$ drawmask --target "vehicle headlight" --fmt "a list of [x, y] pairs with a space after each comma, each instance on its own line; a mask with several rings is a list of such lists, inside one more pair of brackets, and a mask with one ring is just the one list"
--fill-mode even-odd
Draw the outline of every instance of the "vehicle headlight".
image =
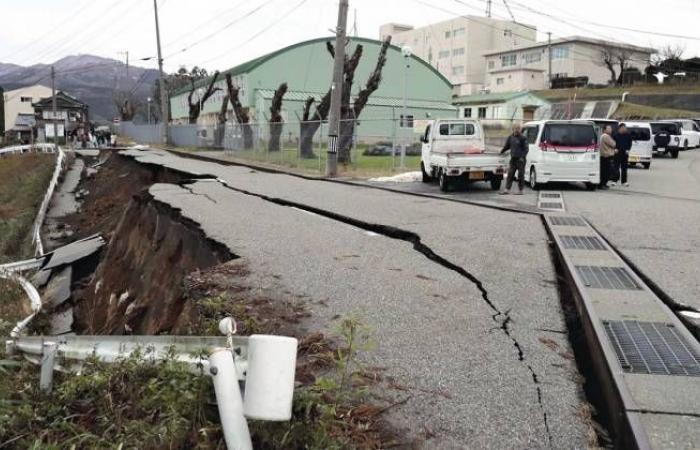
[[677, 137], [673, 138], [675, 139], [675, 142], [679, 142], [679, 138]]

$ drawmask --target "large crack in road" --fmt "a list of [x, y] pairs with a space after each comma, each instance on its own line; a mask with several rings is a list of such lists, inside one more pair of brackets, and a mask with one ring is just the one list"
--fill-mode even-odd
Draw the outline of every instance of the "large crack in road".
[[[367, 222], [323, 209], [284, 199], [256, 193], [232, 186], [224, 180], [217, 177], [216, 181], [226, 188], [242, 194], [252, 196], [277, 205], [294, 208], [311, 213], [367, 231], [379, 234], [386, 237], [411, 243], [414, 249], [430, 260], [460, 275], [474, 285], [480, 293], [483, 301], [493, 312], [491, 319], [497, 324], [497, 328], [509, 339], [516, 350], [518, 361], [525, 365], [531, 376], [536, 392], [539, 407], [542, 411], [543, 421], [549, 445], [551, 448], [553, 438], [550, 432], [547, 413], [544, 406], [541, 385], [537, 372], [527, 361], [523, 347], [512, 332], [511, 326], [513, 322], [509, 310], [502, 310], [492, 301], [487, 290], [481, 280], [464, 268], [452, 262], [438, 254], [422, 241], [420, 236], [414, 232], [391, 226]], [[185, 185], [204, 180], [200, 179], [180, 183], [185, 189]], [[192, 189], [186, 188], [190, 193]]]

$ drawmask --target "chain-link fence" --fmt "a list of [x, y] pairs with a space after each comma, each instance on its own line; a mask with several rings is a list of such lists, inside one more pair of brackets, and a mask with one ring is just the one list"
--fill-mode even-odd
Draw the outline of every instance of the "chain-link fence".
[[[208, 125], [192, 124], [172, 125], [168, 126], [168, 145], [220, 158], [264, 163], [316, 174], [324, 173], [326, 164], [329, 129], [328, 123], [324, 121], [290, 122], [279, 123], [261, 123]], [[364, 118], [357, 120], [341, 120], [338, 142], [338, 171], [347, 176], [365, 176], [382, 175], [405, 171], [416, 171], [420, 169], [421, 139], [429, 120], [408, 120], [404, 123], [400, 118]], [[139, 143], [156, 144], [161, 142], [160, 125], [135, 125], [127, 122], [121, 125], [120, 133]], [[501, 146], [516, 120], [482, 119], [487, 145], [491, 149]]]

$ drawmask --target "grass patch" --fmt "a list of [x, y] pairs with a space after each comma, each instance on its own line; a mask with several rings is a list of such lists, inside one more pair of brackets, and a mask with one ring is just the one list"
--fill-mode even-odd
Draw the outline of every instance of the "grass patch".
[[612, 118], [625, 120], [636, 119], [653, 119], [662, 118], [666, 119], [673, 118], [685, 118], [697, 116], [697, 112], [676, 109], [652, 107], [625, 102], [620, 104], [615, 113], [613, 113]]
[[33, 253], [31, 232], [34, 220], [52, 175], [55, 163], [55, 155], [33, 153], [20, 155], [9, 155], [1, 159], [0, 168], [0, 263], [31, 257]]
[[535, 91], [533, 93], [547, 100], [566, 100], [576, 95], [577, 99], [616, 98], [620, 98], [625, 91], [631, 94], [657, 95], [676, 94], [697, 94], [700, 90], [700, 85], [696, 84], [639, 84], [639, 85], [616, 87], [594, 88], [589, 87], [577, 89], [555, 89]]

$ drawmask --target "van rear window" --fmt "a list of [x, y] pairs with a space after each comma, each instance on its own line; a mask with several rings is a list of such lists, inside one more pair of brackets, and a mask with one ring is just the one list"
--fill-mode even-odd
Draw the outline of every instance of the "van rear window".
[[456, 136], [475, 135], [475, 128], [473, 124], [469, 123], [464, 123], [456, 122], [454, 123], [446, 123], [440, 124], [439, 130], [439, 134], [443, 136]]
[[678, 125], [674, 123], [651, 123], [653, 135], [655, 135], [661, 132], [665, 132], [672, 135], [677, 135], [681, 134], [680, 129]]
[[651, 133], [648, 128], [636, 127], [628, 127], [628, 131], [630, 134], [633, 141], [651, 141]]
[[543, 133], [541, 140], [546, 143], [555, 146], [578, 147], [587, 147], [595, 144], [597, 140], [594, 126], [589, 124], [576, 124], [568, 123], [566, 124], [546, 124]]

